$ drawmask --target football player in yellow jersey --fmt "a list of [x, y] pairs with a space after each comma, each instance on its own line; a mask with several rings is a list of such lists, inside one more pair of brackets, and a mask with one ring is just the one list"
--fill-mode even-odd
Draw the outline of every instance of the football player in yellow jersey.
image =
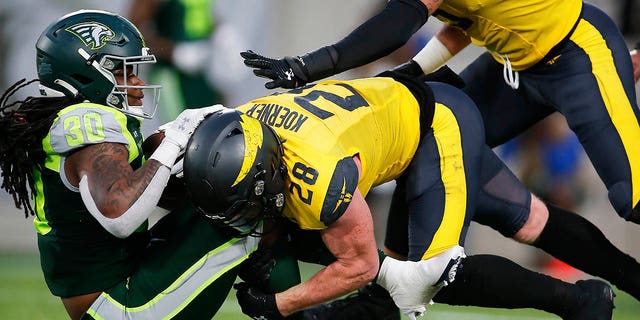
[[[478, 208], [508, 203], [522, 211], [528, 208], [528, 191], [484, 142], [484, 130], [480, 116], [470, 99], [455, 87], [441, 82], [426, 83], [411, 77], [394, 75], [398, 78], [381, 77], [343, 81], [326, 81], [253, 100], [236, 108], [214, 113], [196, 129], [185, 152], [184, 177], [194, 206], [211, 220], [234, 228], [242, 235], [252, 234], [265, 218], [283, 215], [305, 233], [315, 233], [335, 259], [309, 279], [282, 292], [272, 293], [250, 283], [236, 285], [238, 300], [244, 313], [255, 319], [277, 319], [341, 296], [374, 280], [388, 290], [400, 310], [411, 318], [424, 313], [427, 305], [439, 291], [454, 288], [458, 292], [471, 288], [474, 295], [497, 297], [497, 301], [509, 301], [508, 307], [535, 307], [554, 313], [565, 319], [611, 319], [613, 292], [605, 282], [588, 280], [572, 284], [524, 269], [497, 256], [473, 256], [465, 259], [464, 240], [471, 217]], [[392, 180], [401, 188], [409, 211], [407, 223], [408, 262], [377, 254], [371, 212], [364, 198], [371, 188]], [[301, 239], [292, 231], [292, 242], [300, 241], [307, 254], [315, 250], [315, 242]], [[522, 294], [522, 286], [531, 287], [531, 293]]]
[[[516, 136], [546, 116], [557, 111], [565, 116], [571, 129], [575, 132], [600, 177], [606, 186], [611, 204], [618, 214], [626, 220], [640, 223], [640, 128], [640, 116], [634, 88], [634, 74], [640, 74], [640, 64], [631, 62], [629, 51], [615, 23], [597, 7], [578, 0], [533, 0], [513, 1], [491, 0], [474, 1], [460, 0], [390, 0], [383, 11], [369, 19], [339, 42], [300, 56], [270, 59], [250, 51], [241, 53], [247, 66], [253, 67], [256, 75], [271, 79], [265, 86], [292, 88], [374, 61], [398, 48], [433, 15], [447, 24], [411, 61], [399, 67], [398, 71], [416, 75], [431, 72], [472, 42], [488, 50], [460, 73], [466, 84], [464, 91], [476, 102], [484, 120], [488, 146], [495, 147]], [[487, 225], [520, 242], [533, 245], [585, 272], [606, 279], [640, 301], [640, 264], [633, 258], [617, 249], [593, 224], [579, 215], [543, 202], [531, 194], [530, 207], [525, 210], [479, 211], [474, 217], [475, 221]], [[405, 240], [403, 235], [390, 229], [386, 242], [387, 248], [401, 255], [406, 254], [406, 248], [395, 240]], [[403, 210], [401, 202], [395, 201], [394, 211]]]

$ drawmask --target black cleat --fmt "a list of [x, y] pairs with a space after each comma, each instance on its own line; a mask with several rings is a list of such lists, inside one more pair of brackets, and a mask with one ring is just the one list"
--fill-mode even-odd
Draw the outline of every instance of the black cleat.
[[370, 284], [360, 289], [356, 292], [342, 299], [339, 299], [304, 311], [304, 320], [401, 320], [400, 311], [386, 290], [382, 287], [376, 284]]
[[599, 280], [592, 279], [588, 280], [580, 280], [576, 282], [576, 285], [583, 289], [583, 297], [582, 302], [571, 315], [565, 318], [565, 320], [611, 320], [614, 306], [613, 299], [615, 295], [611, 287], [606, 283]]

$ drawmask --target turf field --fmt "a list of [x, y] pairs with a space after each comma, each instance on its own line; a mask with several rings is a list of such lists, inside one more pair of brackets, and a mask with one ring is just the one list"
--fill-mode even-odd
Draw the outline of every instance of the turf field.
[[[39, 267], [39, 261], [37, 255], [31, 252], [23, 253], [0, 252], [0, 319], [17, 320], [27, 319], [32, 320], [57, 320], [68, 319], [59, 299], [50, 295], [44, 283]], [[478, 320], [501, 320], [512, 319], [519, 320], [542, 319], [557, 319], [549, 314], [532, 309], [518, 310], [505, 310], [462, 307], [452, 307], [444, 305], [432, 305], [425, 317], [419, 319], [437, 320], [446, 319], [465, 320], [469, 319]], [[635, 320], [640, 319], [640, 303], [624, 293], [616, 291], [616, 307], [613, 319], [620, 320]], [[232, 293], [214, 320], [226, 320], [249, 319], [242, 315]], [[304, 272], [309, 274], [315, 271], [315, 266], [303, 265]]]

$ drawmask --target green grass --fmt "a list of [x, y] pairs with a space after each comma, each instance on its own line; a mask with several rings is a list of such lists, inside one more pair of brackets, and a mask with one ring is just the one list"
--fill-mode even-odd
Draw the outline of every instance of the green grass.
[[[68, 319], [59, 298], [51, 296], [45, 284], [40, 270], [38, 256], [32, 252], [22, 253], [0, 252], [0, 319], [19, 320], [25, 319], [34, 320], [42, 319], [49, 320]], [[469, 319], [478, 320], [500, 320], [513, 319], [517, 320], [538, 319], [558, 319], [550, 314], [533, 309], [509, 310], [468, 307], [454, 307], [436, 304], [430, 307], [426, 317], [418, 319], [439, 320], [446, 319], [465, 320]], [[616, 306], [613, 319], [618, 320], [636, 320], [640, 318], [640, 303], [625, 293], [616, 290]], [[230, 320], [249, 319], [242, 315], [232, 292], [214, 320]], [[317, 270], [315, 266], [303, 265], [306, 277]]]
[[17, 320], [28, 319], [45, 319], [49, 320], [68, 319], [65, 311], [60, 299], [51, 295], [47, 288], [40, 268], [38, 255], [31, 253], [12, 253], [0, 252], [0, 319], [13, 319]]

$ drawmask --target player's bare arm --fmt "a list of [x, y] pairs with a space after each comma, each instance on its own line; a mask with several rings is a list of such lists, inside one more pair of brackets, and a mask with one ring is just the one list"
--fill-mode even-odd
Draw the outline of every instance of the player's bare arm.
[[276, 294], [276, 300], [280, 313], [285, 316], [310, 306], [328, 301], [361, 287], [373, 279], [378, 271], [378, 257], [375, 243], [371, 213], [361, 193], [357, 189], [351, 203], [343, 215], [328, 228], [322, 231], [322, 237], [325, 244], [337, 260], [316, 274], [311, 279], [280, 293]]
[[637, 83], [640, 78], [640, 43], [638, 43], [635, 49], [630, 52], [633, 67], [634, 81]]
[[462, 50], [471, 43], [471, 38], [461, 30], [457, 28], [445, 25], [440, 29], [436, 35], [436, 37], [447, 49], [454, 56]]
[[439, 7], [442, 4], [443, 0], [422, 0], [422, 1], [428, 9], [429, 15], [432, 15]]
[[77, 187], [81, 178], [86, 175], [90, 185], [90, 190], [98, 208], [106, 217], [113, 218], [119, 217], [139, 198], [149, 184], [158, 169], [163, 164], [154, 160], [147, 161], [145, 165], [134, 171], [128, 162], [128, 151], [124, 145], [116, 143], [103, 143], [89, 146], [70, 155], [65, 163], [65, 169], [70, 183]]

